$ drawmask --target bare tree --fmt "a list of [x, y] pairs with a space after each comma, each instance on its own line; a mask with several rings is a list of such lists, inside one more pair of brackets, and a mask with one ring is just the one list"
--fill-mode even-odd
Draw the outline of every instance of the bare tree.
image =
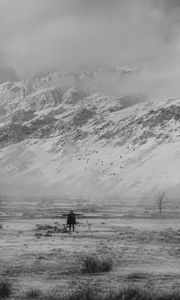
[[165, 194], [166, 193], [162, 192], [158, 194], [157, 199], [157, 201], [158, 209], [161, 216], [162, 210], [164, 207]]

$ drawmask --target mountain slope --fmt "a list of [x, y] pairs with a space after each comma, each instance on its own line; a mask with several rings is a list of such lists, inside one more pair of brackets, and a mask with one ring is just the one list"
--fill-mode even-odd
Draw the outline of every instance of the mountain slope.
[[160, 191], [172, 192], [179, 190], [180, 176], [180, 99], [149, 102], [144, 102], [142, 96], [128, 95], [117, 97], [109, 97], [105, 95], [89, 92], [73, 87], [60, 87], [53, 86], [52, 81], [44, 83], [45, 79], [36, 80], [32, 82], [21, 82], [14, 84], [7, 83], [0, 85], [1, 101], [0, 154], [0, 185], [2, 193], [22, 193], [60, 195], [79, 195], [87, 197], [129, 197], [139, 202], [142, 196], [152, 197]]

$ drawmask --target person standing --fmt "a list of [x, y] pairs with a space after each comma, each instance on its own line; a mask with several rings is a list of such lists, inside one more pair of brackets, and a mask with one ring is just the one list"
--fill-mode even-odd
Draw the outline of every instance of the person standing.
[[71, 210], [69, 214], [68, 212], [67, 219], [67, 224], [69, 227], [69, 231], [70, 233], [72, 228], [73, 229], [73, 233], [75, 228], [76, 222], [76, 214]]

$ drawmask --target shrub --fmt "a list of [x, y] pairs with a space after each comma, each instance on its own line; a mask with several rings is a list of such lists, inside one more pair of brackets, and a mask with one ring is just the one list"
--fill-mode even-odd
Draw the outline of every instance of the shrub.
[[82, 268], [82, 272], [85, 273], [93, 273], [108, 272], [112, 269], [113, 265], [113, 263], [111, 259], [107, 258], [100, 258], [97, 256], [86, 256], [83, 261]]
[[4, 279], [0, 280], [0, 299], [4, 299], [9, 297], [12, 291], [12, 288], [10, 283], [6, 280], [2, 280]]

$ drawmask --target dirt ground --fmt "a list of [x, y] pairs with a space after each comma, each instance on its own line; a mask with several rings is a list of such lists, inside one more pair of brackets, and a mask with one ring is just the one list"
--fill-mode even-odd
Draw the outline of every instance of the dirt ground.
[[[65, 218], [60, 217], [56, 217], [50, 212], [48, 217], [42, 216], [38, 218], [36, 214], [34, 216], [9, 216], [6, 214], [0, 216], [0, 223], [3, 227], [0, 231], [0, 269], [1, 277], [5, 277], [13, 283], [13, 294], [11, 299], [24, 299], [26, 291], [33, 287], [38, 288], [44, 291], [58, 290], [64, 293], [68, 290], [72, 289], [82, 283], [86, 283], [96, 287], [105, 293], [110, 290], [115, 290], [127, 285], [135, 284], [155, 289], [170, 290], [178, 289], [180, 282], [180, 222], [179, 218], [157, 217], [144, 218], [139, 216], [129, 217], [115, 216], [109, 209], [109, 214], [99, 212], [85, 213], [77, 218], [79, 222], [74, 233], [52, 233], [45, 237], [45, 231], [40, 231], [41, 235], [37, 235], [37, 224], [45, 224], [54, 225], [56, 222], [62, 225], [66, 222]], [[113, 259], [113, 268], [110, 272], [97, 274], [82, 274], [80, 270], [83, 259], [87, 255], [96, 255]], [[92, 231], [88, 231], [88, 220]]]

